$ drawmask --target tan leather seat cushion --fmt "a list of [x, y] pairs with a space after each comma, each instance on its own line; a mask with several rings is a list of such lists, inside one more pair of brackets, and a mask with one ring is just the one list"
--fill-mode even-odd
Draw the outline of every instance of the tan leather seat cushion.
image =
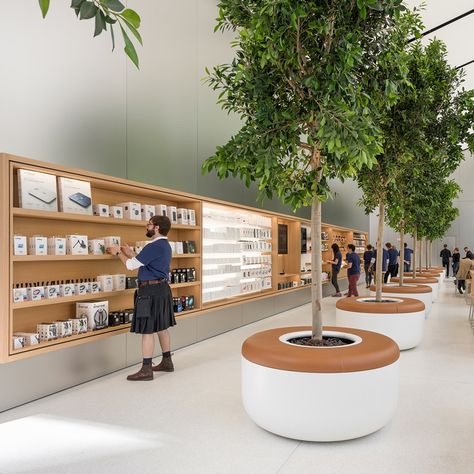
[[279, 337], [286, 333], [311, 330], [310, 326], [298, 326], [273, 329], [257, 333], [245, 340], [242, 347], [242, 355], [249, 361], [266, 367], [288, 371], [318, 373], [331, 373], [354, 372], [375, 369], [389, 365], [398, 360], [400, 352], [397, 344], [391, 339], [378, 333], [352, 328], [330, 327], [324, 327], [324, 330], [346, 332], [359, 336], [363, 339], [363, 343], [335, 348], [317, 348], [296, 346], [279, 341]]
[[[429, 293], [433, 292], [430, 286], [420, 284], [416, 286], [382, 286], [382, 292], [387, 293], [401, 293], [412, 294]], [[376, 291], [375, 285], [371, 285], [370, 288], [371, 291]]]
[[424, 303], [421, 301], [416, 299], [403, 297], [403, 301], [390, 303], [378, 302], [380, 303], [357, 301], [362, 298], [344, 298], [337, 301], [336, 308], [347, 311], [365, 313], [384, 314], [382, 313], [399, 314], [424, 311], [425, 307]]
[[[421, 272], [417, 272], [416, 275], [420, 277], [428, 277], [439, 278], [439, 272], [428, 272], [425, 271]], [[409, 277], [413, 275], [413, 273], [411, 272], [404, 272], [404, 276], [408, 276]]]
[[[413, 284], [411, 283], [428, 284], [426, 283], [434, 284], [439, 283], [439, 282], [437, 278], [423, 277], [417, 278], [419, 277], [415, 278], [404, 278], [404, 283], [408, 283]], [[393, 277], [395, 278], [391, 278], [391, 282], [399, 282], [399, 278], [397, 277]]]

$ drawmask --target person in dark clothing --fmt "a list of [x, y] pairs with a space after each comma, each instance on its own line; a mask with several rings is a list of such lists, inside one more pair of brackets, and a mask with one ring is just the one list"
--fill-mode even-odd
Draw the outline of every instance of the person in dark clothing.
[[357, 288], [357, 282], [360, 276], [360, 259], [359, 255], [355, 251], [355, 247], [352, 243], [347, 246], [348, 252], [346, 256], [346, 260], [348, 264], [348, 270], [347, 270], [349, 285], [347, 296], [349, 297], [354, 296], [359, 296]]
[[443, 250], [441, 250], [440, 255], [442, 259], [442, 263], [443, 267], [446, 267], [446, 278], [449, 278], [449, 269], [451, 254], [450, 250], [447, 248], [447, 244], [442, 245], [444, 246]]
[[372, 260], [374, 257], [374, 253], [372, 245], [368, 244], [366, 248], [367, 250], [364, 252], [363, 257], [365, 277], [366, 288], [370, 287], [373, 275], [372, 268]]
[[398, 253], [396, 249], [390, 242], [386, 243], [388, 255], [389, 262], [388, 263], [388, 268], [385, 274], [384, 279], [384, 283], [388, 283], [388, 276], [394, 277], [397, 275], [398, 269], [398, 264], [399, 258]]
[[[387, 270], [388, 263], [389, 257], [387, 249], [382, 247], [382, 272], [386, 272]], [[376, 277], [377, 254], [377, 249], [374, 249], [374, 256], [372, 265], [374, 281], [375, 281]]]
[[474, 255], [470, 250], [468, 247], [464, 247], [464, 250], [466, 254], [464, 258], [468, 258], [472, 260], [474, 260]]
[[405, 272], [409, 272], [411, 267], [411, 263], [413, 251], [412, 249], [408, 248], [407, 243], [404, 243], [404, 270]]
[[456, 246], [453, 250], [452, 257], [452, 265], [453, 275], [456, 276], [457, 272], [459, 269], [460, 257], [460, 253], [458, 248]]
[[339, 287], [337, 278], [342, 264], [342, 255], [340, 251], [339, 246], [334, 242], [331, 247], [333, 251], [333, 260], [329, 260], [326, 262], [332, 264], [331, 281], [337, 293], [331, 296], [338, 297], [342, 296]]

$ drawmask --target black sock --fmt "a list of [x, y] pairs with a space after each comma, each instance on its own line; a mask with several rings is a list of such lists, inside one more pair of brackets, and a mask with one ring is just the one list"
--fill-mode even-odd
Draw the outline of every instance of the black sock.
[[152, 363], [152, 358], [143, 358], [143, 365], [151, 365]]
[[162, 353], [163, 358], [166, 358], [171, 357], [171, 352], [169, 351], [165, 352]]

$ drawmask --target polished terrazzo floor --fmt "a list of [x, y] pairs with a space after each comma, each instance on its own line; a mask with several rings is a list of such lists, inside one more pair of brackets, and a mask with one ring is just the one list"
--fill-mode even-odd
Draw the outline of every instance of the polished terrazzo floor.
[[[247, 418], [240, 400], [240, 347], [243, 340], [256, 331], [279, 326], [308, 324], [310, 307], [306, 305], [175, 352], [176, 373], [160, 375], [149, 383], [129, 383], [124, 378], [131, 370], [125, 370], [0, 414], [0, 473], [139, 473], [246, 473], [266, 473], [423, 474], [473, 473], [474, 466], [474, 336], [468, 321], [468, 307], [463, 297], [454, 294], [453, 282], [443, 282], [440, 294], [426, 323], [424, 341], [415, 349], [403, 352], [401, 358], [401, 381], [399, 407], [393, 421], [379, 432], [357, 440], [335, 443], [316, 443], [300, 442], [275, 436], [259, 428]], [[325, 298], [324, 303], [325, 324], [334, 324], [336, 298]]]

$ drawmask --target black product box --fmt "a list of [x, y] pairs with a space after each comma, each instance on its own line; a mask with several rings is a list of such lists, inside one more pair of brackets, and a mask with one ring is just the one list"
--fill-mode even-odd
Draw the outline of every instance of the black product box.
[[109, 326], [116, 326], [122, 324], [121, 319], [121, 313], [117, 311], [116, 311], [109, 313]]
[[192, 295], [190, 296], [186, 296], [186, 301], [185, 306], [186, 304], [186, 310], [190, 310], [194, 308], [194, 296]]
[[127, 309], [122, 311], [120, 314], [121, 320], [121, 324], [124, 324], [129, 323], [132, 321], [134, 312], [133, 308], [129, 309]]
[[126, 277], [126, 287], [127, 289], [138, 288], [138, 281], [137, 277]]
[[190, 253], [192, 254], [196, 253], [196, 246], [195, 241], [184, 241], [183, 244], [183, 253], [188, 254], [186, 253]]
[[196, 273], [195, 268], [187, 268], [186, 271], [186, 281], [188, 282], [192, 282], [196, 281]]

